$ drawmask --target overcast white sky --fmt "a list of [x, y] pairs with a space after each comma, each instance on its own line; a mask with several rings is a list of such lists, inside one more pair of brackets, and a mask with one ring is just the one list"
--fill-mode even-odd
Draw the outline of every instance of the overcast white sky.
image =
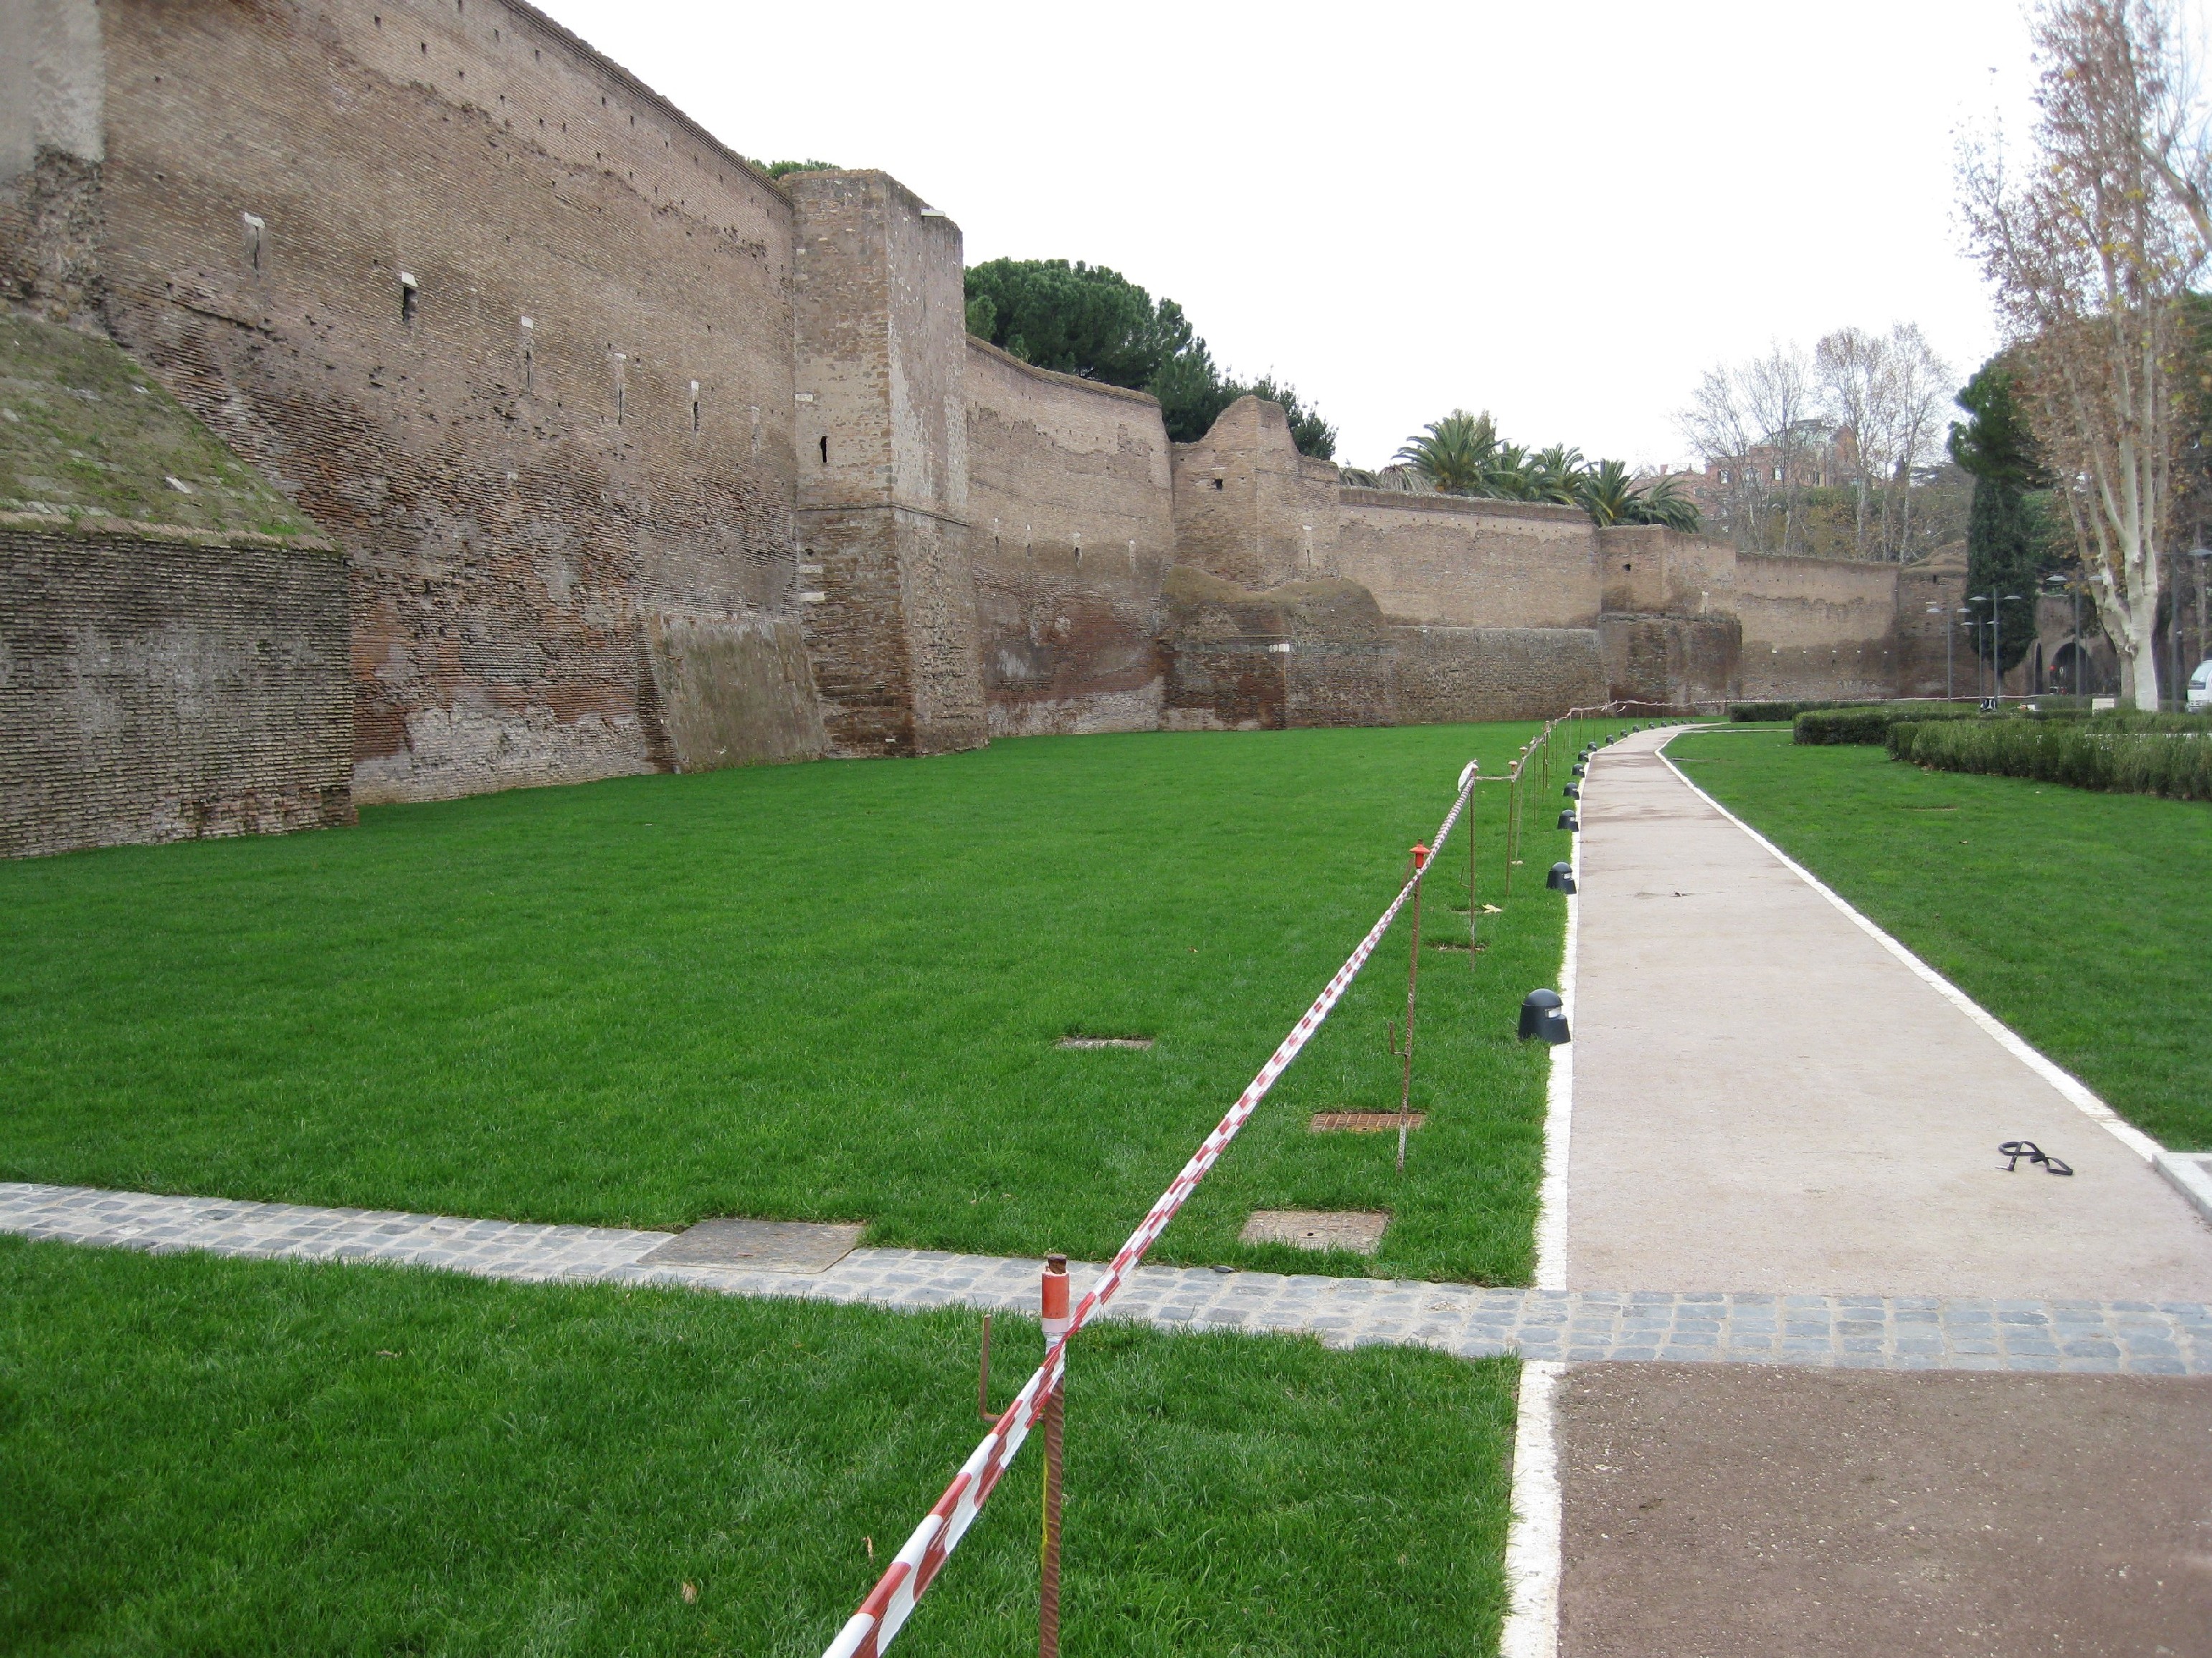
[[1455, 405], [1492, 410], [1508, 437], [1650, 464], [1691, 458], [1674, 418], [1705, 366], [1844, 325], [1916, 320], [1964, 378], [1993, 345], [1990, 308], [1952, 217], [1954, 132], [1997, 116], [2021, 132], [2032, 72], [2019, 0], [1859, 0], [1859, 3], [1480, 3], [1326, 9], [1275, 4], [858, 3], [736, 7], [694, 0], [539, 0], [556, 16], [746, 154], [887, 169], [962, 225], [970, 264], [1000, 255], [1090, 259], [1182, 302], [1219, 361], [1245, 376], [1273, 368], [1340, 427], [1340, 459], [1380, 465], [1411, 431]]

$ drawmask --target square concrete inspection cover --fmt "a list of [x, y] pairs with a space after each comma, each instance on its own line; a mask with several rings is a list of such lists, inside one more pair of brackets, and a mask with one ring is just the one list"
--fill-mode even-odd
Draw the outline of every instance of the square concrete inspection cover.
[[863, 1224], [820, 1224], [775, 1222], [742, 1218], [704, 1219], [644, 1256], [641, 1264], [732, 1266], [757, 1271], [801, 1273], [820, 1272], [836, 1263], [857, 1246], [866, 1229]]
[[1239, 1236], [1245, 1242], [1281, 1242], [1311, 1250], [1340, 1249], [1364, 1254], [1376, 1254], [1390, 1218], [1386, 1212], [1317, 1212], [1291, 1210], [1254, 1212]]

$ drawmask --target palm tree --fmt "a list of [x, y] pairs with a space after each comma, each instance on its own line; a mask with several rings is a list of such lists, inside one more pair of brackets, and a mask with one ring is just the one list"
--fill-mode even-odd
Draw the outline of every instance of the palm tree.
[[1480, 492], [1494, 498], [1520, 501], [1536, 500], [1534, 477], [1532, 469], [1532, 458], [1524, 446], [1501, 442], [1491, 468], [1486, 489]]
[[1486, 411], [1478, 416], [1459, 409], [1426, 427], [1423, 434], [1411, 437], [1393, 459], [1410, 465], [1443, 494], [1483, 495], [1498, 447], [1494, 423]]
[[1589, 466], [1580, 449], [1568, 446], [1553, 445], [1533, 455], [1528, 463], [1532, 499], [1568, 505], [1577, 504], [1579, 480]]
[[1671, 475], [1659, 480], [1639, 495], [1639, 509], [1644, 515], [1642, 521], [1657, 523], [1685, 534], [1696, 534], [1701, 527], [1699, 510], [1694, 501], [1681, 492], [1680, 475]]
[[1576, 499], [1600, 525], [1620, 524], [1657, 524], [1684, 533], [1695, 533], [1700, 525], [1696, 503], [1681, 493], [1679, 477], [1668, 477], [1650, 485], [1638, 485], [1620, 460], [1605, 459], [1584, 470], [1579, 477]]
[[1601, 526], [1639, 520], [1631, 517], [1638, 495], [1624, 462], [1605, 459], [1581, 473], [1577, 491], [1577, 501]]

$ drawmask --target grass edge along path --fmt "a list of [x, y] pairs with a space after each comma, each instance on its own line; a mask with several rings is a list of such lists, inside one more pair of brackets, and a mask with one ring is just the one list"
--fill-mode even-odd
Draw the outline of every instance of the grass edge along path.
[[[0, 1178], [505, 1218], [675, 1228], [708, 1214], [868, 1222], [871, 1242], [1002, 1255], [1107, 1256], [1388, 901], [1410, 843], [1432, 831], [1470, 750], [1494, 774], [1537, 727], [1528, 725], [1023, 739], [935, 761], [803, 766], [631, 779], [366, 811], [360, 830], [81, 853], [0, 867], [0, 1087], [14, 1109], [0, 1133]], [[1483, 920], [1486, 954], [1425, 950], [1413, 1108], [1429, 1114], [1401, 1179], [1380, 1135], [1311, 1134], [1311, 1112], [1397, 1106], [1405, 920], [1158, 1248], [1156, 1260], [1284, 1270], [1525, 1283], [1541, 1162], [1546, 1055], [1514, 1037], [1520, 997], [1557, 979], [1565, 908], [1540, 872], [1571, 847], [1552, 823], [1565, 754], [1557, 755], [1550, 803], [1533, 793], [1512, 902]], [[1390, 1210], [1379, 1259], [1240, 1243], [1243, 1218], [1255, 1207]], [[1465, 941], [1465, 843], [1455, 841], [1428, 884], [1424, 938]], [[1502, 788], [1480, 789], [1484, 903], [1500, 897]], [[1156, 1035], [1151, 1052], [1056, 1052], [1058, 1035]]]
[[1787, 729], [1676, 738], [1666, 752], [1695, 783], [1770, 839], [2043, 1054], [2076, 1076], [2127, 1121], [2172, 1150], [2212, 1150], [2212, 807], [2150, 796], [2094, 793], [2002, 776], [1920, 770], [1872, 747], [1796, 747]]
[[[834, 1634], [972, 1438], [976, 1318], [962, 1311], [903, 1312], [611, 1287], [506, 1284], [404, 1268], [159, 1256], [0, 1240], [0, 1647], [15, 1653], [744, 1653], [812, 1656]], [[1197, 1649], [1308, 1654], [1493, 1649], [1506, 1598], [1503, 1570], [1517, 1364], [1381, 1346], [1333, 1353], [1310, 1339], [1097, 1327], [1070, 1362], [1065, 1619], [1087, 1652], [1153, 1655]], [[908, 1649], [1013, 1655], [1035, 1649], [1034, 1461], [1020, 1467], [906, 1631]], [[1042, 1350], [1033, 1321], [1002, 1319], [998, 1340], [1009, 1371]]]

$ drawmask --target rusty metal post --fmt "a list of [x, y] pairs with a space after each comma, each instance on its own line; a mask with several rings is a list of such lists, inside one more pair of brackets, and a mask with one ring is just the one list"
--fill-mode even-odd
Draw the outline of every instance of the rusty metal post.
[[1418, 843], [1411, 849], [1414, 867], [1409, 967], [1401, 1088], [1401, 1096], [1396, 1164], [1398, 1173], [1403, 1173], [1409, 1127], [1410, 1084], [1413, 1060], [1419, 947], [1421, 900], [1430, 848]]
[[983, 1314], [982, 1321], [977, 1403], [978, 1418], [985, 1423], [994, 1423], [997, 1419], [988, 1406], [988, 1393], [992, 1326], [992, 1315], [988, 1311]]
[[1478, 873], [1478, 847], [1476, 804], [1479, 795], [1479, 784], [1470, 790], [1468, 806], [1468, 836], [1469, 850], [1468, 884], [1468, 902], [1469, 930], [1468, 952], [1471, 971], [1474, 969], [1479, 944], [1479, 923], [1480, 906]]
[[[1061, 1381], [1049, 1389], [1043, 1402], [1044, 1451], [1039, 1646], [1040, 1658], [1059, 1658], [1060, 1600], [1065, 1355]], [[1042, 1285], [1042, 1321], [1048, 1347], [1066, 1332], [1069, 1321], [1069, 1289], [1065, 1255], [1054, 1254], [1048, 1257]]]

